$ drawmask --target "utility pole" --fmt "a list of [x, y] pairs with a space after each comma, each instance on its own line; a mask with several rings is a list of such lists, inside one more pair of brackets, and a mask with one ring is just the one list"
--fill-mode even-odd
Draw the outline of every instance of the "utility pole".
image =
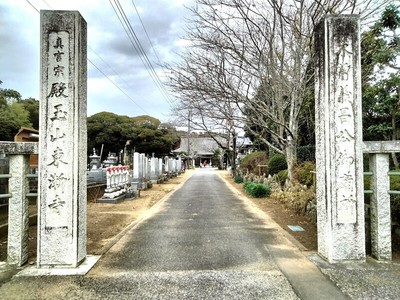
[[188, 116], [188, 127], [187, 142], [187, 154], [190, 158], [190, 125], [191, 113], [191, 109], [189, 109]]

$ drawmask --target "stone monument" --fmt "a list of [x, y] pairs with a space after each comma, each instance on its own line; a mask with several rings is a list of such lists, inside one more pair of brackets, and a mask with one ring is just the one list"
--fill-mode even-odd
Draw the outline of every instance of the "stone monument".
[[86, 22], [77, 11], [41, 11], [41, 85], [40, 108], [39, 175], [38, 240], [37, 263], [38, 268], [76, 268], [86, 257], [86, 209], [87, 197], [86, 193], [87, 141], [86, 119], [87, 115], [87, 33]]
[[316, 60], [315, 69], [316, 111], [316, 147], [318, 234], [318, 253], [330, 262], [351, 261], [365, 261], [365, 236], [362, 140], [361, 95], [361, 81], [359, 17], [355, 15], [327, 16], [317, 27], [315, 40]]

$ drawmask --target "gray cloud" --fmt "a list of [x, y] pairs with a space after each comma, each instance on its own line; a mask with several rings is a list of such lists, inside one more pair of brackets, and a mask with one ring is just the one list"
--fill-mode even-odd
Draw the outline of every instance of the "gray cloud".
[[[88, 63], [88, 115], [102, 111], [106, 111], [133, 116], [146, 113], [163, 120], [168, 119], [164, 116], [169, 113], [169, 105], [154, 83], [133, 47], [115, 14], [108, 0], [94, 1], [71, 0], [67, 1], [45, 0], [54, 9], [65, 9], [78, 10], [85, 19], [88, 25], [88, 57], [95, 65]], [[40, 33], [39, 15], [26, 1], [6, 1], [0, 0], [0, 79], [4, 82], [1, 88], [11, 88], [20, 92], [24, 98], [31, 97], [39, 98], [39, 47]], [[176, 41], [184, 34], [181, 30], [184, 26], [183, 22], [184, 14], [188, 13], [182, 4], [183, 0], [136, 0], [135, 3], [152, 43], [162, 63], [171, 58], [172, 53], [180, 51], [176, 48]], [[146, 54], [152, 63], [155, 70], [159, 72], [159, 62], [152, 48], [136, 14], [130, 0], [120, 0], [139, 39]], [[29, 0], [38, 9], [49, 9], [42, 0]], [[105, 77], [102, 73], [106, 74], [110, 80]], [[194, 0], [187, 0], [187, 4]], [[112, 80], [118, 87], [109, 81]]]

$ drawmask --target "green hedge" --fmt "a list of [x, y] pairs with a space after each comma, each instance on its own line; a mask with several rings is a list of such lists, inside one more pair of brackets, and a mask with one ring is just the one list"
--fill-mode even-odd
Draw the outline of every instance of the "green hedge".
[[270, 175], [276, 174], [281, 171], [287, 169], [287, 163], [284, 155], [282, 154], [275, 154], [269, 159], [268, 164], [268, 171]]
[[236, 183], [243, 183], [244, 181], [243, 177], [241, 176], [235, 176], [234, 181]]
[[256, 183], [248, 181], [248, 182], [245, 183], [243, 187], [246, 192], [253, 197], [258, 198], [269, 196], [271, 194], [271, 190], [270, 189], [267, 185], [263, 184]]

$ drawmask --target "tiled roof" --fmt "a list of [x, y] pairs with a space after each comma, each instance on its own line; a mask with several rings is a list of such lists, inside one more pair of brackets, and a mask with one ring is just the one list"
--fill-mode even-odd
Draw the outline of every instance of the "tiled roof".
[[[216, 150], [220, 148], [217, 143], [213, 138], [207, 137], [190, 137], [189, 139], [190, 151], [189, 155], [191, 156], [202, 155], [213, 155]], [[188, 138], [186, 137], [181, 137], [181, 140], [180, 147], [173, 151], [177, 153], [182, 152], [187, 152], [188, 150]], [[219, 140], [223, 143], [224, 143], [224, 139], [220, 137], [217, 139]]]

